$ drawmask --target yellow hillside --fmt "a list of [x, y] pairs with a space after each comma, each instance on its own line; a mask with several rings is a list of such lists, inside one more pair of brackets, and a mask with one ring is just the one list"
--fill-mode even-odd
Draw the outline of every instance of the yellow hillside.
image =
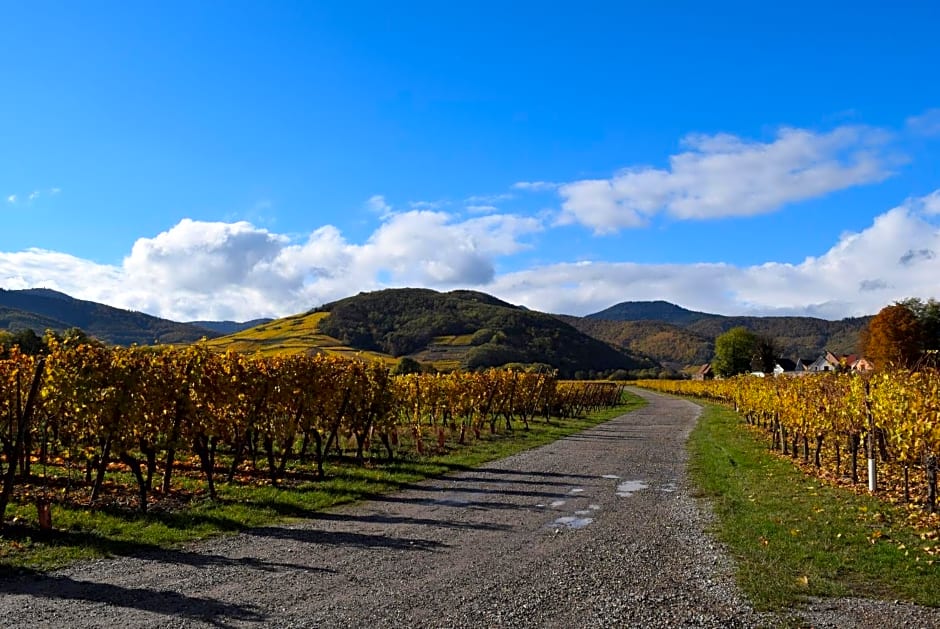
[[233, 334], [206, 341], [209, 347], [223, 351], [231, 350], [247, 353], [259, 353], [266, 355], [305, 353], [315, 350], [337, 355], [364, 357], [394, 363], [395, 359], [379, 352], [361, 351], [342, 344], [339, 340], [319, 332], [319, 322], [330, 313], [319, 312], [307, 314], [299, 314], [279, 319]]

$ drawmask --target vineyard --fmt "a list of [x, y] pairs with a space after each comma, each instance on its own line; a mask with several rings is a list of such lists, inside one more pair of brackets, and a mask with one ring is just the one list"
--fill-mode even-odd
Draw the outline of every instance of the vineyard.
[[853, 484], [859, 481], [859, 456], [878, 460], [880, 484], [886, 494], [907, 502], [921, 503], [932, 514], [937, 508], [937, 456], [940, 452], [940, 372], [934, 370], [914, 371], [896, 370], [871, 375], [826, 373], [794, 378], [761, 378], [746, 376], [710, 381], [643, 381], [640, 386], [667, 393], [693, 396], [734, 407], [751, 426], [767, 432], [771, 448], [802, 461], [805, 467], [837, 479], [848, 478]]
[[329, 456], [352, 460], [361, 465], [382, 459], [390, 461], [403, 454], [418, 456], [453, 449], [493, 433], [527, 427], [532, 420], [571, 417], [620, 403], [623, 387], [612, 383], [561, 383], [551, 374], [499, 370], [468, 373], [391, 375], [384, 364], [325, 355], [250, 356], [232, 352], [221, 354], [200, 346], [181, 348], [113, 348], [54, 342], [44, 357], [27, 356], [14, 349], [0, 363], [0, 438], [2, 452], [0, 518], [11, 501], [22, 502], [32, 495], [48, 500], [95, 503], [100, 500], [109, 474], [131, 475], [134, 481], [116, 488], [132, 491], [142, 512], [153, 494], [169, 495], [179, 479], [198, 477], [210, 498], [216, 498], [216, 482], [236, 482], [247, 474], [276, 486], [290, 479], [323, 479], [325, 461]]

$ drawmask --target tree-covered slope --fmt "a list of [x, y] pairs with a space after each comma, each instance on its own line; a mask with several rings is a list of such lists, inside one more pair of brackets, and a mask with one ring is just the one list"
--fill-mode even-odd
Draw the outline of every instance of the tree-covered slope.
[[40, 335], [47, 329], [53, 329], [59, 331], [71, 327], [61, 321], [35, 313], [19, 309], [0, 306], [0, 330], [16, 331], [25, 330], [32, 330]]
[[871, 317], [851, 318], [833, 321], [809, 317], [789, 316], [785, 317], [727, 316], [691, 311], [667, 302], [652, 302], [624, 302], [583, 318], [560, 317], [582, 331], [604, 341], [642, 353], [666, 364], [699, 364], [709, 361], [713, 354], [715, 337], [735, 327], [742, 326], [755, 333], [773, 340], [781, 357], [815, 357], [829, 349], [838, 355], [858, 352], [859, 334]]
[[327, 304], [316, 310], [330, 313], [320, 322], [319, 331], [353, 347], [382, 352], [396, 357], [417, 354], [433, 346], [443, 337], [464, 337], [467, 342], [461, 345], [459, 362], [466, 368], [493, 366], [509, 363], [545, 363], [558, 369], [566, 376], [579, 372], [642, 369], [656, 366], [653, 361], [634, 356], [580, 332], [554, 316], [517, 307], [482, 293], [462, 290], [443, 293], [427, 289], [389, 289], [358, 295]]
[[660, 300], [656, 301], [632, 301], [622, 302], [601, 311], [586, 316], [585, 318], [613, 321], [654, 321], [684, 326], [700, 320], [712, 318], [718, 315], [692, 311], [666, 301]]
[[559, 315], [560, 318], [582, 332], [600, 340], [642, 355], [648, 356], [661, 363], [676, 368], [708, 362], [714, 351], [714, 339], [679, 326], [658, 321], [612, 321], [593, 318]]
[[0, 327], [13, 330], [29, 328], [41, 335], [48, 327], [60, 332], [67, 328], [76, 327], [103, 341], [120, 345], [164, 343], [183, 343], [192, 342], [204, 337], [214, 337], [218, 334], [206, 329], [187, 324], [170, 321], [142, 313], [115, 308], [99, 303], [75, 299], [63, 293], [46, 289], [8, 290], [0, 289], [0, 308], [18, 312], [0, 317]]
[[247, 321], [241, 322], [227, 320], [223, 321], [192, 321], [186, 322], [187, 324], [208, 330], [219, 334], [226, 335], [232, 334], [268, 323], [273, 320], [269, 318], [260, 318]]
[[712, 339], [732, 328], [742, 326], [755, 333], [774, 340], [781, 356], [790, 357], [804, 356], [809, 357], [817, 356], [828, 350], [838, 355], [858, 352], [859, 334], [871, 317], [851, 318], [833, 321], [809, 317], [717, 317], [698, 321], [687, 326], [688, 330]]

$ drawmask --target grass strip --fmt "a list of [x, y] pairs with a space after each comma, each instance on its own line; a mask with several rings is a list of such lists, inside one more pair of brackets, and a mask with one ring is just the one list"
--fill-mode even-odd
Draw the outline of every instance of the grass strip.
[[[218, 484], [219, 501], [201, 500], [171, 511], [154, 511], [142, 514], [126, 509], [91, 509], [54, 505], [53, 510], [53, 531], [42, 531], [36, 527], [36, 506], [31, 504], [10, 505], [14, 523], [6, 526], [0, 539], [0, 574], [53, 569], [81, 560], [107, 556], [134, 555], [153, 550], [177, 548], [184, 543], [217, 535], [280, 522], [293, 518], [313, 517], [324, 509], [405, 488], [418, 481], [468, 469], [574, 434], [645, 405], [638, 396], [626, 393], [623, 405], [594, 413], [584, 418], [530, 422], [530, 431], [518, 427], [513, 431], [486, 435], [469, 445], [457, 447], [444, 454], [420, 457], [403, 454], [393, 463], [368, 462], [364, 467], [346, 463], [331, 463], [326, 466], [326, 480], [301, 483], [293, 487], [273, 488], [265, 482]], [[202, 480], [178, 476], [175, 482], [188, 485], [185, 489], [198, 490]]]
[[793, 606], [806, 596], [857, 596], [905, 600], [929, 606], [940, 606], [940, 563], [936, 562], [936, 541], [906, 525], [911, 512], [904, 507], [892, 506], [874, 497], [826, 485], [798, 469], [788, 460], [769, 451], [762, 434], [745, 427], [739, 415], [722, 406], [704, 405], [703, 415], [689, 438], [690, 477], [713, 506], [717, 516], [714, 533], [736, 559], [739, 584], [758, 610], [778, 610]]

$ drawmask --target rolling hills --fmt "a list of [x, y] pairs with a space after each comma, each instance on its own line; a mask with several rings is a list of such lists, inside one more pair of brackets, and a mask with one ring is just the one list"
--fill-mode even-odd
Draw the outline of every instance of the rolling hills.
[[60, 332], [68, 328], [80, 328], [90, 335], [106, 342], [120, 345], [166, 343], [187, 343], [196, 341], [204, 337], [219, 336], [216, 332], [189, 324], [175, 322], [142, 313], [120, 309], [94, 302], [76, 299], [61, 292], [41, 288], [21, 290], [0, 290], [0, 329], [15, 330], [29, 328], [41, 335], [47, 328]]
[[514, 305], [481, 292], [459, 290], [443, 293], [428, 289], [402, 288], [363, 293], [323, 305], [311, 311], [275, 320], [263, 319], [241, 323], [204, 321], [180, 323], [75, 298], [49, 289], [0, 290], [0, 329], [64, 330], [75, 326], [106, 342], [117, 344], [189, 343], [208, 337], [210, 347], [268, 354], [287, 352], [325, 352], [344, 355], [364, 354], [391, 364], [406, 356], [442, 369], [472, 368], [514, 363], [551, 365], [567, 376], [623, 371], [655, 370], [662, 366], [676, 371], [711, 360], [717, 335], [740, 325], [774, 340], [783, 358], [814, 357], [828, 349], [839, 355], [856, 352], [859, 333], [871, 317], [831, 321], [808, 317], [725, 316], [689, 310], [665, 301], [623, 302], [585, 317], [545, 314]]
[[585, 317], [561, 317], [581, 331], [612, 344], [645, 354], [666, 365], [676, 368], [707, 362], [713, 353], [715, 337], [734, 327], [743, 326], [756, 333], [774, 340], [781, 358], [816, 357], [828, 349], [838, 355], [857, 352], [859, 333], [867, 324], [871, 317], [850, 318], [832, 321], [810, 317], [786, 316], [782, 317], [726, 316], [692, 311], [667, 302], [624, 302]]
[[267, 352], [308, 350], [342, 353], [361, 351], [394, 360], [405, 356], [443, 368], [476, 368], [514, 363], [551, 365], [567, 376], [583, 373], [657, 368], [655, 362], [618, 349], [580, 332], [553, 316], [512, 305], [482, 293], [461, 290], [443, 293], [427, 289], [387, 289], [358, 295], [326, 304], [309, 313], [276, 320], [257, 327], [211, 341], [213, 347]]

